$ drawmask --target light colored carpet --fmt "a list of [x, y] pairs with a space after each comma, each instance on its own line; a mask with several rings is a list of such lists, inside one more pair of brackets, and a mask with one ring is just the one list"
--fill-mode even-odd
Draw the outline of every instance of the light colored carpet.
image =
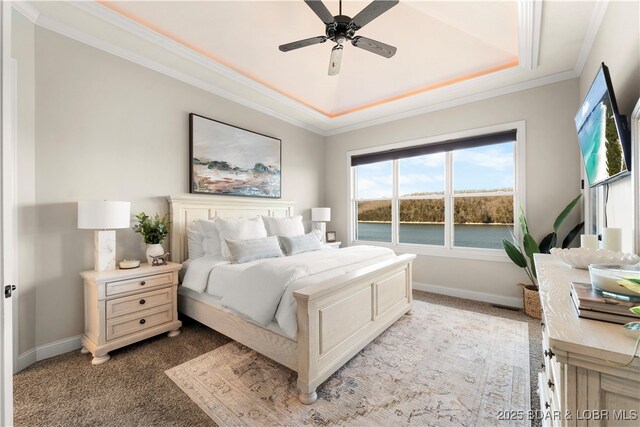
[[299, 404], [295, 382], [297, 374], [239, 344], [232, 342], [183, 364], [166, 371], [168, 376], [217, 423], [227, 425], [397, 425], [484, 426], [499, 425], [498, 414], [501, 410], [528, 410], [530, 405], [529, 344], [527, 323], [415, 301], [413, 315], [403, 317], [318, 388], [318, 402], [310, 406]]

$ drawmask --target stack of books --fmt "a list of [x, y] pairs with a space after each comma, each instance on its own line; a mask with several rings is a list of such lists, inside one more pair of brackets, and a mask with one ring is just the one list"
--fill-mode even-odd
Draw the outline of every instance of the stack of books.
[[579, 317], [584, 318], [605, 321], [620, 324], [624, 324], [635, 321], [640, 321], [640, 316], [635, 314], [629, 310], [632, 307], [640, 305], [640, 303], [608, 298], [602, 296], [593, 291], [591, 284], [576, 282], [572, 282], [571, 289], [571, 298], [578, 313]]

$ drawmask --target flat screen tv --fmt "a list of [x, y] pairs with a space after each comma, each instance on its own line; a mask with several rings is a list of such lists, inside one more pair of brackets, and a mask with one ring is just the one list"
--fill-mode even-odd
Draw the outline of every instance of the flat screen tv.
[[630, 133], [625, 116], [620, 115], [617, 106], [608, 68], [603, 62], [575, 118], [575, 122], [589, 186], [594, 186], [615, 180], [629, 174], [631, 167], [631, 148]]

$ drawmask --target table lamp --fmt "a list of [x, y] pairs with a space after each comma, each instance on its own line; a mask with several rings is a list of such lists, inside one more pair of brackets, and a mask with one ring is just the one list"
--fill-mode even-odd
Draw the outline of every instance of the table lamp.
[[326, 207], [322, 207], [318, 208], [312, 208], [312, 213], [313, 229], [321, 230], [322, 236], [322, 241], [325, 242], [326, 240], [326, 222], [330, 221], [331, 217], [331, 209]]
[[116, 266], [116, 238], [115, 229], [130, 228], [130, 202], [114, 201], [80, 201], [78, 204], [78, 229], [90, 229], [94, 230], [94, 271], [100, 271], [115, 270]]

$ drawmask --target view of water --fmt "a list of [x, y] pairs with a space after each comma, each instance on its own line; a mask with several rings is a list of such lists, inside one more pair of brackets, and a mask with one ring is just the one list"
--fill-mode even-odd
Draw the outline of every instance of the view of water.
[[[465, 247], [485, 248], [502, 249], [502, 239], [512, 239], [509, 230], [512, 226], [492, 225], [464, 225], [454, 225], [454, 246]], [[444, 225], [438, 224], [400, 224], [400, 243], [406, 243], [440, 245], [444, 245]], [[358, 222], [357, 240], [391, 242], [391, 223], [368, 223]]]

